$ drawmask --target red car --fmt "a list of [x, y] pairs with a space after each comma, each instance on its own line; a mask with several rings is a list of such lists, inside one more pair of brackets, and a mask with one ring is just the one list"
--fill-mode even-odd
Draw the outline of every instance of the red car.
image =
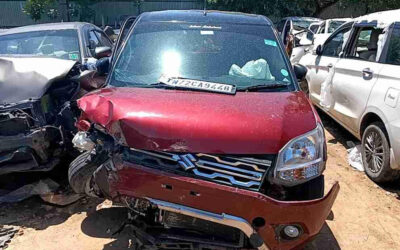
[[80, 131], [74, 139], [74, 145], [83, 152], [69, 167], [69, 181], [75, 192], [108, 198], [125, 205], [131, 210], [136, 235], [144, 246], [165, 249], [268, 249], [288, 249], [300, 247], [319, 232], [331, 210], [339, 189], [338, 183], [324, 196], [324, 172], [326, 160], [326, 145], [323, 127], [318, 116], [304, 93], [299, 90], [297, 80], [304, 77], [306, 70], [300, 65], [290, 66], [281, 42], [270, 21], [265, 16], [211, 11], [161, 11], [141, 14], [135, 21], [125, 41], [111, 62], [106, 88], [91, 93], [77, 101], [82, 114], [76, 125]]

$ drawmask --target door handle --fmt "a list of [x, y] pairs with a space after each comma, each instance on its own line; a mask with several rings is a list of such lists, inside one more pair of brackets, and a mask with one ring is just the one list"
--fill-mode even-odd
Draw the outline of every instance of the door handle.
[[364, 79], [368, 80], [372, 79], [373, 75], [373, 70], [370, 69], [370, 68], [366, 68], [362, 70], [363, 76]]
[[332, 62], [331, 64], [330, 62], [327, 66], [328, 68], [332, 68], [333, 66]]

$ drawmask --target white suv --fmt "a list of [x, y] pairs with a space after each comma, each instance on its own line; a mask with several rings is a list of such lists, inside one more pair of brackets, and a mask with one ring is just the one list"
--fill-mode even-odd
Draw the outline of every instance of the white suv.
[[400, 91], [400, 10], [376, 13], [358, 18], [353, 21], [342, 26], [332, 34], [322, 46], [318, 46], [315, 53], [304, 56], [300, 62], [308, 68], [306, 79], [308, 83], [310, 98], [313, 103], [324, 111], [349, 131], [362, 141], [362, 155], [366, 173], [374, 182], [385, 182], [397, 180], [400, 175], [400, 105], [399, 101]]

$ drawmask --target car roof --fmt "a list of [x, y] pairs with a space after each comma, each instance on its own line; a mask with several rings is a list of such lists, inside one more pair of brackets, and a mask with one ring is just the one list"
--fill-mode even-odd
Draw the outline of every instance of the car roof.
[[202, 10], [168, 10], [164, 11], [145, 12], [139, 16], [139, 22], [176, 22], [199, 23], [217, 23], [221, 24], [225, 23], [230, 24], [242, 24], [265, 25], [271, 25], [272, 23], [269, 19], [264, 16], [260, 15], [240, 13], [236, 12], [229, 12], [209, 10], [204, 11]]
[[58, 23], [50, 23], [31, 25], [14, 28], [9, 29], [1, 32], [1, 35], [5, 35], [12, 34], [30, 32], [34, 31], [55, 30], [76, 29], [78, 29], [88, 24], [93, 26], [95, 25], [83, 22], [62, 22]]
[[283, 19], [287, 19], [297, 21], [303, 20], [312, 21], [323, 21], [322, 19], [313, 17], [305, 17], [293, 16], [291, 17], [286, 17]]
[[400, 22], [400, 9], [395, 9], [397, 10], [382, 11], [373, 13], [356, 18], [356, 23], [366, 22], [370, 23], [371, 22], [377, 22], [378, 26], [383, 27], [389, 26], [391, 24], [395, 22]]

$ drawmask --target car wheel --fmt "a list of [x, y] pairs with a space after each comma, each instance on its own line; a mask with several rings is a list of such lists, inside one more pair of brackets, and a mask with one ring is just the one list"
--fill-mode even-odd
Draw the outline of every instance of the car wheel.
[[95, 151], [89, 152], [89, 151], [83, 153], [77, 157], [74, 161], [72, 161], [69, 167], [68, 174], [68, 178], [70, 185], [75, 192], [79, 194], [85, 194], [91, 196], [97, 196], [93, 191], [92, 185], [93, 183], [93, 174], [98, 167], [108, 159], [108, 157], [106, 154], [102, 154], [96, 155]]
[[400, 174], [399, 170], [393, 170], [390, 166], [390, 148], [387, 134], [384, 125], [380, 122], [376, 122], [368, 126], [364, 132], [362, 138], [362, 157], [365, 170], [368, 177], [375, 182], [379, 183], [390, 182], [395, 180], [399, 178]]

